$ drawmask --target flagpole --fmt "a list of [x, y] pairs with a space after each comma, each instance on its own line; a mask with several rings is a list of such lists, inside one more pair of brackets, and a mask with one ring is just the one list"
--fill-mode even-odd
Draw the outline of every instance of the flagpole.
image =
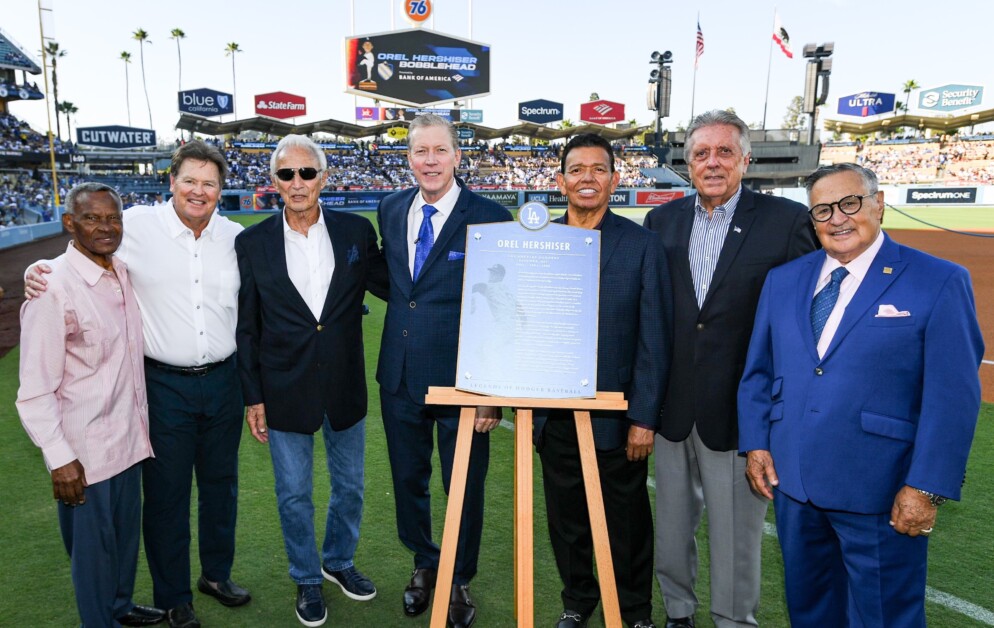
[[[697, 35], [695, 32], [695, 59], [692, 86], [692, 98], [690, 115], [691, 124], [694, 118], [694, 114], [696, 91], [696, 78], [699, 62], [699, 56], [697, 53]], [[700, 32], [699, 15], [698, 11], [697, 20], [697, 24], [698, 32]]]
[[[766, 89], [764, 101], [764, 109], [762, 127], [762, 129], [765, 133], [766, 125], [768, 100], [772, 60], [773, 40], [771, 34], [768, 61], [768, 68], [766, 84]], [[775, 33], [776, 23], [777, 9], [775, 7], [774, 16], [774, 28], [770, 31]]]

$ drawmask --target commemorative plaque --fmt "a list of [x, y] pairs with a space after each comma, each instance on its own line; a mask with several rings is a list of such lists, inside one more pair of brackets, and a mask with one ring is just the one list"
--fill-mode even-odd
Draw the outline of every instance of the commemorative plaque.
[[495, 396], [552, 399], [591, 398], [596, 396], [597, 339], [600, 243], [600, 232], [550, 222], [549, 208], [534, 201], [520, 207], [518, 221], [468, 226], [456, 384], [456, 389]]

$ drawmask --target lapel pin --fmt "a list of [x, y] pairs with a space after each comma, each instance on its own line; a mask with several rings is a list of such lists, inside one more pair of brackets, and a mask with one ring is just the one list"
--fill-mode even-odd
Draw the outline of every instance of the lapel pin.
[[883, 273], [886, 274], [891, 274], [893, 273], [893, 269], [890, 267], [886, 267], [886, 265], [883, 269]]
[[737, 226], [734, 226], [733, 229], [735, 233], [741, 233], [741, 228]]

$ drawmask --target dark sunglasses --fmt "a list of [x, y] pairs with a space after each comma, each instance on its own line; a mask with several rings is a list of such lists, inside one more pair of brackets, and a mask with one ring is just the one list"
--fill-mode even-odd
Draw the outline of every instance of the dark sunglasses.
[[304, 167], [300, 168], [283, 168], [276, 170], [275, 174], [277, 178], [283, 181], [288, 182], [293, 180], [295, 174], [299, 174], [301, 179], [307, 181], [315, 179], [320, 171], [318, 169], [311, 167]]

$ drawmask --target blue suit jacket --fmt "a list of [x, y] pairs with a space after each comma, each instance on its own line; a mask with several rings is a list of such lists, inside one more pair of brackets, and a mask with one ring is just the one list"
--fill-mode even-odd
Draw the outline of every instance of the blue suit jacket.
[[510, 212], [502, 206], [472, 192], [460, 182], [462, 188], [453, 211], [436, 237], [435, 242], [416, 282], [411, 279], [408, 248], [408, 211], [418, 190], [414, 188], [391, 194], [381, 201], [377, 213], [383, 252], [389, 269], [389, 295], [376, 377], [381, 386], [391, 393], [396, 393], [403, 382], [413, 400], [422, 404], [429, 386], [454, 386], [455, 380], [467, 225], [513, 220]]
[[362, 300], [367, 289], [384, 299], [386, 295], [386, 266], [376, 243], [376, 235], [370, 220], [354, 214], [323, 210], [335, 260], [335, 267], [321, 316], [316, 319], [288, 276], [281, 212], [243, 231], [234, 241], [241, 279], [237, 332], [238, 361], [245, 405], [265, 403], [267, 423], [276, 430], [314, 434], [321, 426], [326, 413], [333, 428], [339, 430], [352, 426], [366, 415], [367, 402], [362, 331]]
[[[791, 497], [827, 509], [866, 514], [890, 512], [896, 492], [907, 485], [958, 500], [980, 405], [979, 363], [984, 352], [969, 275], [962, 267], [897, 244], [887, 237], [847, 308], [824, 358], [818, 359], [809, 314], [817, 278], [826, 253], [815, 252], [770, 271], [763, 289], [738, 397], [740, 451], [770, 450], [780, 482], [779, 489]], [[911, 314], [905, 317], [877, 317], [878, 307], [884, 303]]]
[[[635, 421], [655, 431], [658, 424], [671, 359], [673, 314], [670, 277], [666, 256], [660, 249], [657, 236], [635, 223], [608, 210], [601, 225], [600, 278], [597, 355], [597, 390], [623, 392], [629, 405], [627, 413], [600, 411], [591, 412], [595, 447], [600, 450], [615, 449], [626, 445], [629, 428]], [[536, 442], [541, 447], [541, 433], [546, 419], [537, 412], [535, 426]], [[565, 222], [561, 216], [556, 222]]]

